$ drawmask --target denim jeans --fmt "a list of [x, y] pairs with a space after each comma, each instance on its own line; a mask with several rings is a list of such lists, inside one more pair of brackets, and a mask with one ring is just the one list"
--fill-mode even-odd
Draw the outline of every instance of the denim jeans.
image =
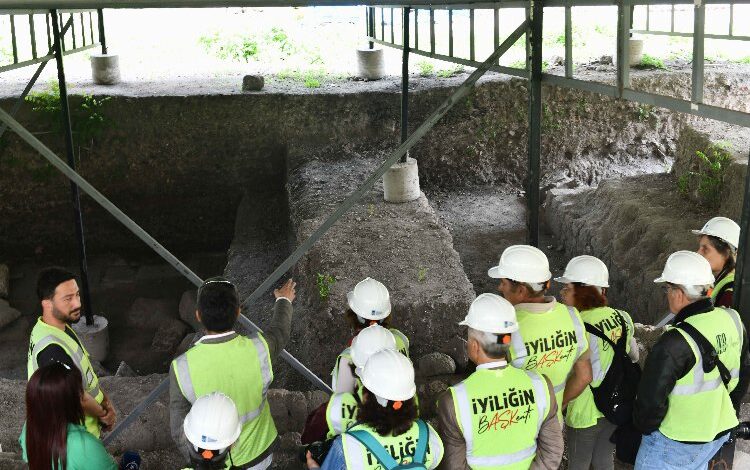
[[653, 469], [676, 470], [705, 470], [709, 461], [721, 447], [728, 438], [728, 434], [716, 440], [703, 444], [686, 444], [669, 439], [657, 430], [648, 435], [643, 436], [642, 442], [636, 459], [635, 470], [649, 470]]

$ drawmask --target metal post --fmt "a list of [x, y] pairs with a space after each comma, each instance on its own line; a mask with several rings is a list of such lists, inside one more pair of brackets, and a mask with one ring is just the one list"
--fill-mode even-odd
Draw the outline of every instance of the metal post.
[[[75, 162], [74, 145], [71, 126], [70, 114], [64, 68], [59, 19], [56, 10], [52, 10], [53, 43], [57, 67], [63, 125], [68, 165], [75, 171]], [[74, 212], [74, 219], [80, 268], [81, 291], [82, 303], [87, 325], [93, 325], [93, 307], [89, 288], [87, 259], [79, 188], [76, 183], [71, 181], [71, 195]]]
[[572, 10], [571, 6], [565, 6], [565, 11], [565, 74], [566, 78], [572, 78], [573, 76], [572, 32]]
[[631, 10], [630, 6], [621, 1], [618, 7], [618, 20], [617, 43], [617, 75], [618, 97], [622, 98], [624, 89], [630, 88], [630, 55], [629, 51], [630, 43], [630, 26], [632, 21]]
[[107, 54], [107, 50], [105, 30], [104, 22], [103, 9], [97, 9], [98, 21], [99, 37], [99, 41], [101, 45], [102, 54]]
[[747, 268], [750, 264], [750, 171], [747, 171], [745, 179], [745, 186], [743, 203], [740, 221], [740, 237], [737, 257], [736, 276], [733, 297], [734, 307], [740, 314], [746, 327], [750, 324], [750, 269]]
[[[434, 9], [431, 7], [429, 11], [430, 31], [430, 53], [435, 55], [435, 24]], [[494, 46], [497, 47], [497, 45]]]
[[470, 24], [469, 31], [469, 38], [470, 60], [473, 61], [475, 60], [475, 10], [470, 8], [469, 13], [469, 20]]
[[18, 63], [18, 52], [16, 35], [16, 31], [14, 15], [11, 14], [9, 17], [10, 22], [11, 36], [12, 52], [14, 63]]
[[705, 21], [705, 6], [702, 2], [698, 1], [694, 8], [693, 52], [692, 69], [692, 103], [703, 103], [704, 73], [704, 43]]
[[454, 52], [453, 29], [453, 10], [449, 8], [448, 13], [448, 27], [449, 39], [448, 37], [449, 43], [449, 51], [448, 55], [453, 58]]
[[542, 93], [542, 44], [543, 22], [543, 4], [541, 0], [531, 0], [530, 11], [530, 23], [527, 31], [528, 41], [531, 51], [530, 63], [531, 67], [529, 83], [529, 116], [528, 175], [526, 193], [528, 208], [527, 222], [528, 232], [528, 243], [533, 246], [538, 246], [539, 242], [540, 173], [541, 147]]
[[29, 24], [29, 29], [31, 42], [32, 54], [32, 58], [35, 59], [37, 58], [37, 53], [36, 38], [34, 21], [33, 14], [28, 14]]
[[[408, 136], [408, 95], [409, 73], [409, 52], [410, 36], [409, 38], [410, 26], [409, 21], [410, 11], [409, 7], [403, 7], [402, 38], [403, 42], [402, 57], [402, 72], [401, 95], [401, 137], [400, 141], [403, 145]], [[408, 158], [408, 150], [401, 159], [401, 163], [406, 163]]]
[[[499, 44], [500, 29], [499, 24], [499, 8], [495, 8], [493, 11], [493, 42], [494, 48], [497, 48]], [[495, 65], [499, 65], [499, 61]]]

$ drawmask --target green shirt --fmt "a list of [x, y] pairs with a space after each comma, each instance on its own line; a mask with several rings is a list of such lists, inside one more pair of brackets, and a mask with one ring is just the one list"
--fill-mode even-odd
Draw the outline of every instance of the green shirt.
[[[113, 458], [107, 451], [101, 441], [86, 430], [84, 426], [69, 423], [67, 430], [67, 442], [66, 440], [67, 453], [66, 466], [67, 470], [118, 470], [118, 465]], [[24, 462], [27, 462], [25, 435], [27, 429], [24, 425], [19, 441], [22, 448]]]

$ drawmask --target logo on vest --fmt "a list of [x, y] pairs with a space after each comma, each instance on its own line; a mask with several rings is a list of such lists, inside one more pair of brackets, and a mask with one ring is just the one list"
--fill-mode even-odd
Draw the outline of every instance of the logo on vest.
[[530, 370], [541, 368], [548, 368], [567, 359], [574, 354], [577, 348], [577, 340], [575, 331], [567, 331], [557, 330], [554, 334], [531, 341], [525, 342], [526, 351], [529, 356], [525, 369]]
[[721, 333], [717, 335], [716, 336], [716, 344], [717, 344], [716, 348], [717, 354], [721, 354], [727, 351], [727, 338], [725, 333]]
[[489, 431], [505, 430], [514, 425], [528, 422], [532, 412], [532, 405], [536, 403], [533, 389], [519, 389], [512, 388], [500, 395], [491, 395], [481, 398], [471, 398], [473, 415], [481, 415], [476, 432], [481, 435]]
[[355, 419], [357, 409], [357, 405], [355, 404], [350, 405], [350, 404], [343, 403], [341, 407], [341, 416], [345, 419], [351, 420]]
[[[409, 436], [394, 444], [387, 444], [383, 446], [391, 457], [402, 465], [406, 465], [412, 463], [413, 460], [417, 442], [414, 437]], [[369, 450], [366, 453], [366, 458], [368, 466], [372, 466], [375, 465], [375, 470], [385, 470], [385, 466], [384, 468]], [[427, 455], [431, 454], [429, 442], [425, 450]]]
[[[612, 342], [616, 343], [622, 335], [622, 327], [618, 321], [614, 318], [610, 317], [599, 322], [594, 324], [595, 327], [606, 334]], [[603, 347], [601, 348], [605, 351], [609, 350], [611, 347], [608, 342], [603, 342]]]

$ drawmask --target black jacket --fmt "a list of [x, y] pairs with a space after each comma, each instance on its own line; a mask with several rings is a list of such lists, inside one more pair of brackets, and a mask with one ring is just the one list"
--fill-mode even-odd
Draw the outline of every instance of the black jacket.
[[[634, 412], [634, 424], [643, 434], [649, 434], [659, 428], [668, 410], [668, 397], [675, 385], [676, 381], [688, 373], [695, 365], [695, 356], [686, 340], [678, 331], [670, 330], [663, 334], [654, 346], [647, 358], [639, 386]], [[743, 338], [739, 376], [739, 382], [730, 397], [737, 413], [750, 384], [750, 355], [748, 351], [747, 332], [743, 325]], [[691, 316], [712, 311], [714, 307], [708, 298], [688, 305], [677, 314], [671, 324], [676, 324]]]

